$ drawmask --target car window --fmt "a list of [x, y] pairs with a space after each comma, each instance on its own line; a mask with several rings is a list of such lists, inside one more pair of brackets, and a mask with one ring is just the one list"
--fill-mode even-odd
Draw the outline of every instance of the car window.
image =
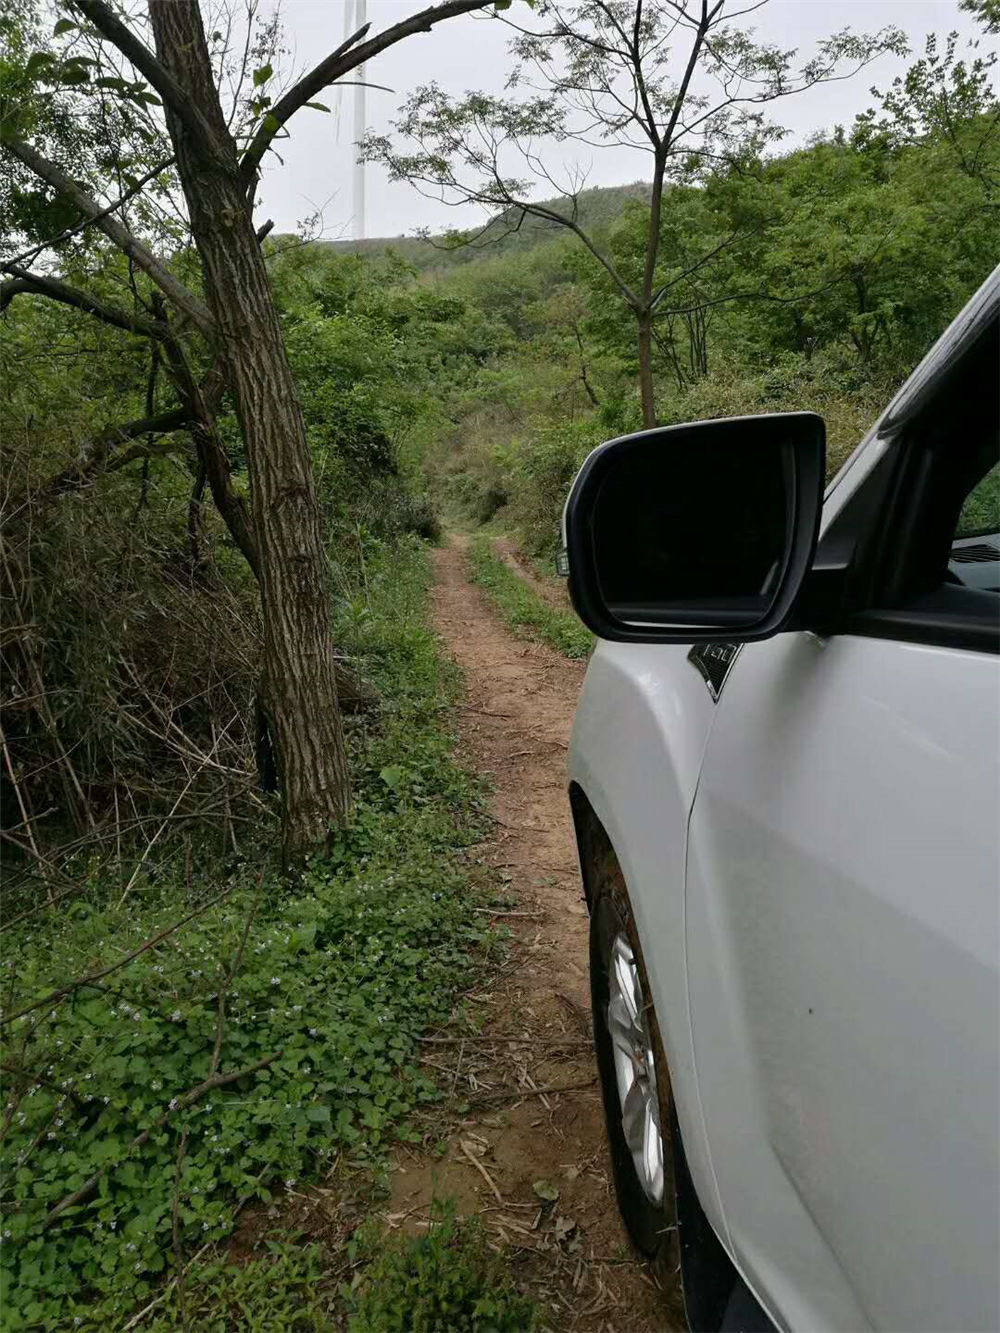
[[995, 536], [1000, 533], [1000, 463], [996, 463], [970, 492], [963, 504], [955, 534], [956, 539], [987, 535]]
[[[962, 506], [950, 552], [948, 570], [949, 579], [967, 588], [1000, 595], [1000, 464], [995, 464], [971, 490]], [[982, 614], [995, 616], [997, 611], [984, 604]]]

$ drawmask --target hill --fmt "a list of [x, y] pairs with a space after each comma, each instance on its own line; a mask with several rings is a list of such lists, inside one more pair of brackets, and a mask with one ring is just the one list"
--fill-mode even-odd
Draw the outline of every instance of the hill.
[[[430, 237], [400, 235], [359, 240], [326, 241], [317, 243], [337, 253], [359, 253], [373, 256], [392, 251], [420, 271], [449, 269], [477, 259], [484, 251], [492, 255], [511, 254], [531, 249], [564, 233], [560, 225], [527, 216], [517, 231], [509, 230], [515, 219], [508, 214], [498, 214], [473, 242], [476, 231], [440, 234]], [[643, 181], [611, 187], [597, 187], [579, 192], [576, 202], [578, 222], [589, 231], [603, 232], [616, 221], [629, 201], [648, 199], [649, 187]], [[570, 198], [561, 197], [543, 201], [545, 206], [569, 216], [572, 205]]]

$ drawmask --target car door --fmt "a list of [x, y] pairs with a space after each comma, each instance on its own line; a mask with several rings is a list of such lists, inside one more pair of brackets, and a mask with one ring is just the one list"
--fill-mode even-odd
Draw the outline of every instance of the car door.
[[948, 562], [960, 495], [995, 443], [993, 416], [975, 380], [959, 400], [951, 377], [948, 397], [901, 424], [877, 496], [854, 506], [868, 530], [866, 578], [844, 632], [795, 632], [743, 647], [721, 693], [689, 824], [686, 882], [686, 947], [694, 1056], [711, 1160], [731, 1246], [744, 1275], [780, 1326], [798, 1329], [993, 1330], [1000, 1328], [997, 1263], [1000, 1252], [1000, 882], [1000, 678], [994, 649], [1000, 598], [978, 570], [978, 587], [960, 587], [962, 560]]

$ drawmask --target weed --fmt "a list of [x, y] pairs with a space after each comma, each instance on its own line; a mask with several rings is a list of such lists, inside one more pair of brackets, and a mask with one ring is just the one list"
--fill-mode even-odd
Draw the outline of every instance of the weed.
[[520, 636], [545, 642], [568, 658], [587, 658], [594, 647], [594, 637], [569, 610], [561, 610], [548, 606], [529, 585], [515, 573], [495, 554], [489, 537], [481, 535], [473, 539], [470, 549], [470, 566], [474, 581], [485, 590], [506, 624]]
[[182, 1292], [175, 1284], [169, 1288], [154, 1317], [141, 1325], [145, 1333], [174, 1333], [181, 1328], [197, 1329], [199, 1333], [228, 1333], [236, 1328], [242, 1333], [333, 1333], [334, 1326], [319, 1286], [323, 1277], [319, 1247], [267, 1241], [267, 1253], [241, 1264], [216, 1259], [193, 1262], [185, 1274]]
[[450, 1204], [438, 1205], [427, 1234], [415, 1237], [368, 1234], [361, 1250], [377, 1257], [363, 1270], [357, 1286], [345, 1294], [348, 1302], [348, 1333], [529, 1333], [537, 1326], [533, 1302], [517, 1292], [504, 1269], [503, 1260], [488, 1247], [479, 1218], [459, 1218]]

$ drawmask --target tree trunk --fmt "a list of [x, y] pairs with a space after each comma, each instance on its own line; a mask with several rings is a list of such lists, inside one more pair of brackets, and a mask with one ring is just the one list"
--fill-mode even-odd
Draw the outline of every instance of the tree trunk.
[[324, 844], [331, 826], [343, 823], [350, 810], [349, 778], [336, 687], [322, 519], [313, 482], [310, 455], [295, 384], [246, 195], [240, 183], [236, 147], [225, 126], [214, 83], [197, 0], [150, 0], [150, 14], [158, 55], [207, 122], [212, 142], [200, 142], [168, 107], [167, 120], [202, 268], [205, 296], [215, 322], [219, 346], [244, 439], [250, 479], [252, 524], [260, 563], [266, 702], [275, 737], [283, 800], [283, 848], [287, 864]]
[[639, 386], [644, 428], [648, 429], [655, 427], [657, 423], [655, 413], [652, 367], [652, 320], [649, 313], [636, 311], [637, 323], [639, 367]]

